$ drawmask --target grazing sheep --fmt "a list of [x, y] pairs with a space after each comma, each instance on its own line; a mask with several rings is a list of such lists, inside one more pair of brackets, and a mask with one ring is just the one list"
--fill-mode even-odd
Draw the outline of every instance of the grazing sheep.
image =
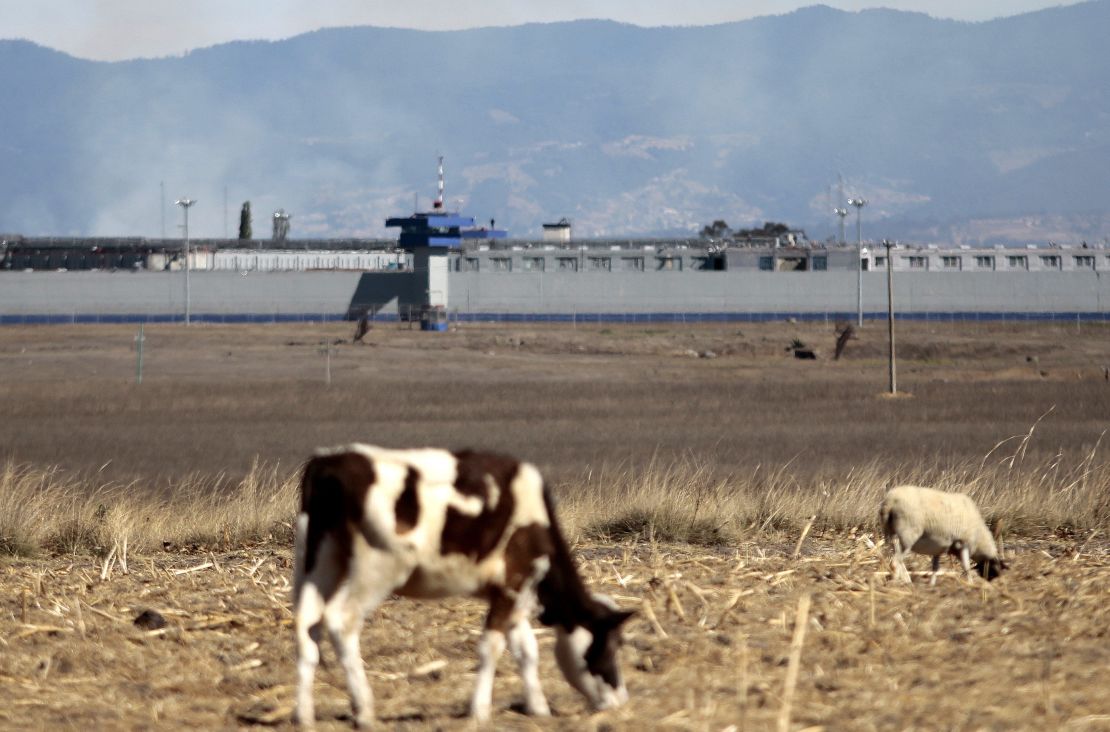
[[999, 576], [1006, 566], [999, 556], [995, 540], [972, 499], [965, 494], [944, 492], [928, 488], [912, 486], [900, 486], [889, 489], [884, 496], [880, 510], [880, 520], [886, 540], [892, 545], [896, 576], [906, 582], [912, 581], [903, 561], [910, 551], [932, 556], [932, 575], [930, 585], [935, 585], [941, 555], [948, 553], [959, 558], [966, 573], [971, 571], [970, 560], [975, 559], [975, 572], [989, 581]]
[[[356, 726], [369, 727], [373, 720], [372, 696], [358, 645], [363, 618], [392, 594], [425, 599], [476, 595], [490, 604], [479, 646], [477, 682], [471, 700], [471, 716], [480, 722], [489, 720], [495, 669], [506, 642], [517, 662], [524, 685], [524, 710], [543, 717], [551, 713], [539, 681], [538, 648], [529, 620], [536, 610], [541, 623], [554, 628], [556, 662], [568, 681], [597, 710], [619, 706], [629, 698], [617, 660], [621, 625], [633, 613], [619, 610], [610, 598], [588, 591], [557, 523], [552, 498], [538, 470], [530, 464], [490, 453], [428, 449], [394, 450], [359, 444], [318, 451], [304, 469], [295, 545], [294, 608], [298, 664], [296, 719], [305, 728], [314, 726], [313, 679], [320, 655], [319, 642], [327, 631], [346, 674]], [[429, 633], [434, 626], [417, 623], [413, 633]]]

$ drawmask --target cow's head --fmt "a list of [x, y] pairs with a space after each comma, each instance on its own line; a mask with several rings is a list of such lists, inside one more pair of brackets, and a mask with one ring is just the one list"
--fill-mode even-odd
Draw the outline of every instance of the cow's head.
[[619, 610], [611, 599], [603, 595], [593, 595], [588, 616], [571, 630], [556, 627], [556, 656], [559, 667], [570, 684], [585, 696], [594, 711], [613, 708], [626, 703], [628, 696], [618, 662], [618, 652], [621, 645], [621, 626], [635, 612]]

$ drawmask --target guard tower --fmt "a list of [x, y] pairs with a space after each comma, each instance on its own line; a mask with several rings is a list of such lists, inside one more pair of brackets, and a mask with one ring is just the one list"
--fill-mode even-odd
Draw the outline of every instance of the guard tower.
[[422, 284], [426, 296], [419, 304], [422, 310], [428, 308], [446, 308], [448, 301], [448, 254], [458, 249], [465, 241], [506, 239], [507, 231], [495, 229], [495, 221], [491, 218], [489, 227], [477, 226], [473, 217], [462, 215], [458, 211], [448, 212], [444, 205], [444, 179], [443, 156], [438, 157], [438, 181], [436, 198], [430, 211], [416, 211], [410, 216], [388, 218], [385, 224], [387, 228], [400, 228], [398, 243], [401, 248], [413, 252], [413, 267], [418, 278], [427, 278]]
[[495, 221], [491, 219], [489, 228], [477, 226], [473, 217], [462, 215], [458, 211], [451, 213], [444, 208], [444, 180], [443, 157], [439, 156], [437, 195], [431, 211], [415, 212], [407, 217], [393, 217], [386, 220], [386, 228], [400, 228], [399, 245], [406, 250], [414, 250], [425, 247], [432, 248], [458, 248], [465, 240], [502, 239], [507, 238], [507, 231], [495, 229]]

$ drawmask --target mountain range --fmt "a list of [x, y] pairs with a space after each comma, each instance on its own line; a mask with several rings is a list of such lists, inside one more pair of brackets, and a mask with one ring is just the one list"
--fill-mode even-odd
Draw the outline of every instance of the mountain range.
[[[429, 207], [436, 188], [436, 156], [445, 157], [447, 204], [523, 237], [538, 236], [541, 223], [567, 217], [581, 236], [632, 236], [691, 233], [720, 218], [737, 228], [781, 220], [823, 239], [838, 232], [834, 209], [847, 197], [864, 197], [863, 236], [963, 243], [1103, 240], [1110, 235], [1110, 68], [1103, 39], [1110, 24], [1110, 0], [1093, 1], [974, 24], [891, 10], [845, 12], [818, 5], [786, 14], [715, 26], [646, 28], [606, 21], [583, 21], [442, 32], [366, 27], [321, 30], [280, 41], [234, 42], [171, 57], [113, 62], [86, 61], [21, 40], [0, 40], [0, 232], [45, 235], [179, 236], [174, 198], [197, 198], [189, 222], [193, 236], [236, 235], [241, 202], [251, 200], [256, 235], [269, 236], [269, 215], [280, 207], [292, 215], [292, 237], [387, 236], [384, 218]], [[846, 221], [849, 238], [855, 237], [855, 211]]]

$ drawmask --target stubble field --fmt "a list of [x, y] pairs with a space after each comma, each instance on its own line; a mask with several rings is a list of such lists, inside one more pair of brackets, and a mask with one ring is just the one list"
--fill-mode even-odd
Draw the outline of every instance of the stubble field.
[[[544, 722], [522, 716], [512, 659], [503, 659], [494, 696], [496, 729], [772, 729], [788, 714], [790, 729], [1110, 729], [1110, 701], [1107, 697], [1110, 477], [1103, 437], [1110, 412], [1110, 331], [1096, 326], [909, 324], [899, 329], [899, 386], [911, 396], [886, 398], [885, 328], [870, 324], [834, 363], [832, 328], [819, 323], [709, 326], [470, 326], [442, 335], [379, 325], [358, 345], [347, 325], [147, 327], [140, 386], [133, 326], [0, 328], [0, 551], [0, 726], [11, 728], [226, 728], [288, 724], [293, 674], [288, 584], [295, 469], [314, 447], [359, 440], [394, 446], [482, 447], [511, 453], [538, 463], [554, 484], [588, 581], [640, 612], [629, 624], [623, 661], [633, 702], [624, 708], [591, 716], [554, 669], [550, 634], [540, 634], [544, 682], [556, 716]], [[363, 650], [384, 728], [464, 728], [482, 607], [468, 600], [432, 605], [388, 601], [364, 629]], [[904, 481], [971, 490], [989, 516], [1006, 519], [1005, 549], [1014, 569], [994, 584], [964, 580], [950, 563], [935, 587], [892, 585], [873, 517], [883, 488]], [[347, 726], [343, 679], [332, 662], [317, 685], [323, 729]], [[795, 337], [820, 350], [818, 361], [795, 361], [785, 349]], [[131, 623], [146, 608], [162, 613], [168, 626], [150, 632]]]

